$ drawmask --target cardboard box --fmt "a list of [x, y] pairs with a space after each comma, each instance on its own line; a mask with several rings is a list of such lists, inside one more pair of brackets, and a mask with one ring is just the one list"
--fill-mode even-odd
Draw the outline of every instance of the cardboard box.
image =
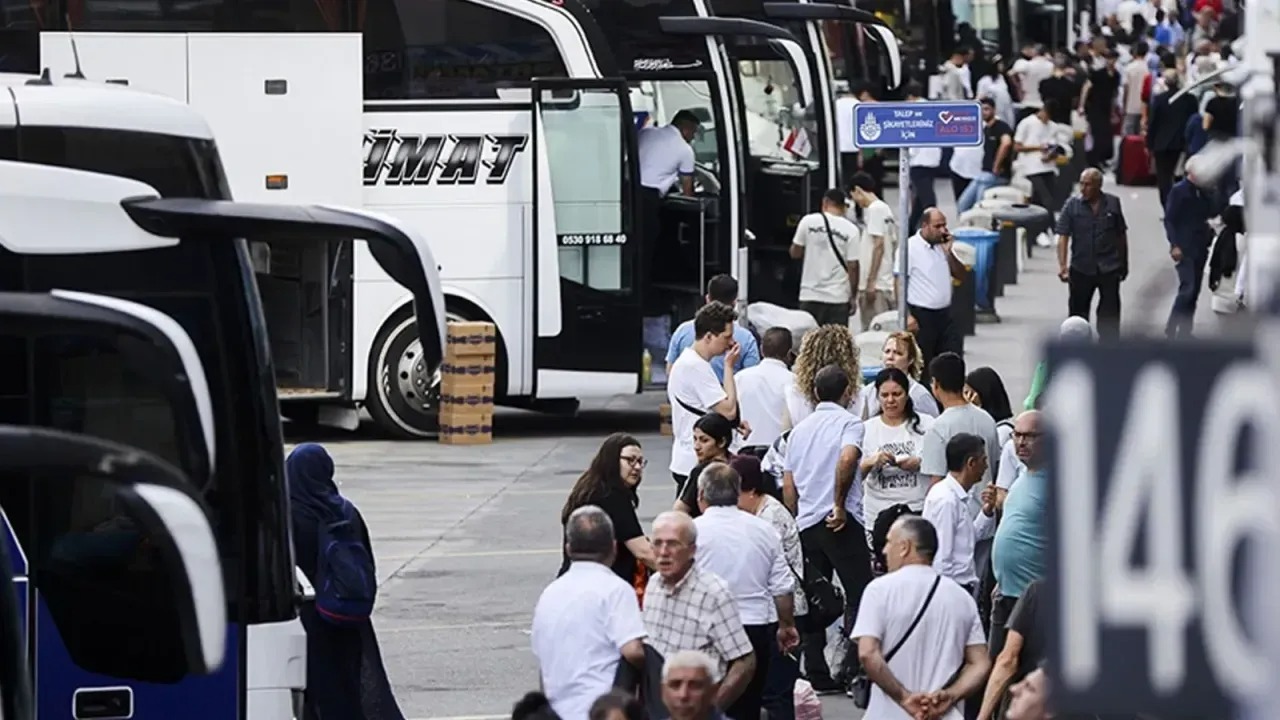
[[446, 358], [459, 358], [469, 356], [496, 356], [496, 325], [486, 322], [448, 322], [445, 353]]
[[494, 404], [494, 386], [492, 382], [485, 383], [478, 380], [474, 383], [446, 383], [442, 385], [440, 401], [443, 413], [444, 408], [456, 405], [475, 408], [481, 406], [492, 408]]
[[486, 444], [492, 442], [493, 417], [493, 406], [473, 406], [453, 404], [442, 404], [439, 419], [440, 432], [439, 441], [443, 444], [465, 445]]
[[442, 393], [451, 390], [459, 388], [473, 388], [494, 385], [496, 370], [496, 357], [492, 355], [469, 355], [465, 356], [447, 357], [441, 367], [442, 385]]

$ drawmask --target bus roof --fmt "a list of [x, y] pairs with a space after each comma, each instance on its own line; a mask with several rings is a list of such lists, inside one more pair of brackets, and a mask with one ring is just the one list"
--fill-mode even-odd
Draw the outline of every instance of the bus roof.
[[69, 127], [140, 132], [212, 141], [213, 133], [201, 115], [186, 104], [167, 97], [113, 84], [66, 78], [52, 79], [46, 82], [33, 75], [0, 73], [0, 87], [6, 87], [10, 93], [9, 102], [0, 101], [0, 127], [16, 127], [19, 120], [23, 126]]

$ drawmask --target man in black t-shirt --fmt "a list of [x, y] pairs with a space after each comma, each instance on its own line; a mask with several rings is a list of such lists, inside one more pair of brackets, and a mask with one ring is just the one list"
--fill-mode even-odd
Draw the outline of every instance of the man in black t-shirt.
[[1007, 634], [1004, 646], [995, 661], [986, 687], [978, 720], [992, 720], [1008, 688], [1032, 672], [1047, 656], [1046, 620], [1039, 599], [1043, 582], [1038, 580], [1029, 585], [1019, 598], [1012, 611], [1007, 624]]
[[1068, 62], [1060, 59], [1055, 65], [1054, 74], [1040, 82], [1040, 92], [1042, 99], [1055, 101], [1054, 109], [1050, 116], [1051, 122], [1070, 126], [1072, 109], [1078, 105], [1079, 95], [1082, 86], [1067, 74]]
[[981, 101], [984, 130], [984, 151], [982, 171], [966, 188], [957, 201], [957, 213], [962, 214], [974, 206], [980, 200], [987, 189], [1006, 184], [1010, 181], [1013, 144], [1013, 131], [1008, 124], [999, 119], [996, 114], [995, 101], [989, 97], [982, 97]]
[[1092, 148], [1088, 154], [1089, 165], [1099, 169], [1105, 169], [1115, 155], [1112, 115], [1115, 109], [1120, 86], [1120, 76], [1116, 67], [1117, 55], [1116, 50], [1108, 50], [1104, 66], [1091, 72], [1083, 91], [1082, 108], [1092, 136]]

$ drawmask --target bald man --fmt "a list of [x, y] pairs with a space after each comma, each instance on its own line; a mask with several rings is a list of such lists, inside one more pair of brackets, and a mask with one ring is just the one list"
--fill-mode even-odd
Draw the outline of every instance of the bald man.
[[1098, 296], [1096, 327], [1101, 338], [1111, 340], [1119, 338], [1121, 309], [1120, 284], [1127, 277], [1129, 266], [1127, 238], [1127, 224], [1119, 197], [1102, 191], [1104, 177], [1096, 168], [1089, 168], [1082, 172], [1080, 179], [1081, 193], [1068, 199], [1058, 217], [1056, 229], [1060, 280], [1068, 285], [1068, 315], [1090, 320], [1094, 295]]
[[[946, 215], [936, 207], [929, 207], [922, 212], [920, 230], [907, 240], [906, 297], [908, 312], [907, 330], [914, 333], [922, 354], [926, 377], [920, 379], [928, 386], [927, 371], [931, 359], [944, 352], [963, 353], [963, 334], [951, 317], [952, 280], [962, 278], [965, 271], [963, 264], [953, 254], [953, 240], [948, 228]], [[904, 276], [901, 255], [895, 257], [895, 278], [900, 285]]]

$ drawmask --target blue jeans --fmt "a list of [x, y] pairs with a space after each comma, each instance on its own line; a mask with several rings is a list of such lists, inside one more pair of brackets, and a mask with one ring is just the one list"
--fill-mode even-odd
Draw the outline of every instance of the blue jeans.
[[962, 214], [974, 207], [988, 189], [1006, 184], [1005, 180], [992, 173], [983, 171], [968, 186], [957, 201], [957, 215]]
[[762, 700], [762, 706], [767, 712], [770, 720], [795, 720], [794, 692], [795, 683], [799, 676], [799, 665], [796, 659], [781, 653], [775, 638], [771, 645], [771, 655]]

